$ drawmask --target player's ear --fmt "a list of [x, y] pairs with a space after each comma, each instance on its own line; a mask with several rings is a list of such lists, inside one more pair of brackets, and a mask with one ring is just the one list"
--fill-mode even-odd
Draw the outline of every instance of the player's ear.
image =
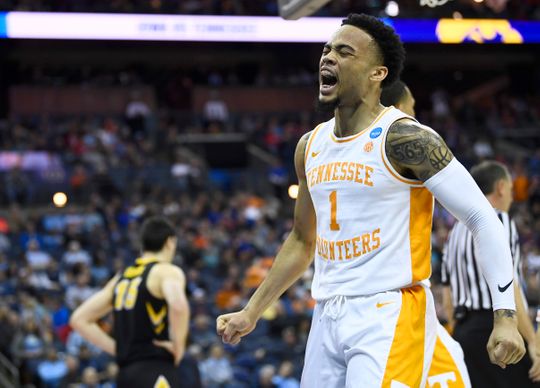
[[177, 238], [175, 236], [171, 236], [167, 238], [166, 242], [170, 248], [172, 248], [176, 246]]
[[505, 187], [505, 181], [504, 179], [500, 179], [496, 182], [495, 186], [496, 192], [498, 196], [502, 196], [504, 195]]
[[378, 66], [374, 67], [370, 75], [370, 80], [376, 82], [381, 82], [385, 79], [388, 74], [388, 68], [384, 66]]

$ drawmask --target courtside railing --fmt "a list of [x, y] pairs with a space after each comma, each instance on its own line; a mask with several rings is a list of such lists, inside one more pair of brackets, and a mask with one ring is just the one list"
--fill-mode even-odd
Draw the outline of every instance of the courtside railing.
[[20, 388], [19, 379], [19, 374], [18, 370], [13, 363], [11, 363], [0, 351], [0, 386], [7, 388]]

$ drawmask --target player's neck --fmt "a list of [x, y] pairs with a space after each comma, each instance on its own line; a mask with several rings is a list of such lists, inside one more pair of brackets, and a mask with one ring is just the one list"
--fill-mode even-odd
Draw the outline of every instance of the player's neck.
[[159, 262], [169, 262], [163, 252], [144, 252], [141, 256], [140, 258], [143, 259], [153, 259]]
[[335, 135], [338, 137], [345, 137], [354, 135], [360, 132], [366, 128], [371, 124], [384, 108], [380, 103], [378, 97], [374, 96], [367, 98], [365, 100], [354, 106], [340, 106], [335, 111]]

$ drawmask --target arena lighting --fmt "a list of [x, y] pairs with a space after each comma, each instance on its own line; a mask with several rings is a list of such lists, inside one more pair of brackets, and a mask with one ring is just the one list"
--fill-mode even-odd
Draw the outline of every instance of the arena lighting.
[[397, 2], [392, 0], [389, 0], [385, 8], [385, 11], [388, 16], [392, 17], [396, 17], [399, 13], [399, 6]]
[[288, 191], [288, 195], [293, 199], [297, 199], [298, 195], [299, 187], [297, 184], [293, 184], [289, 186]]
[[60, 208], [64, 207], [67, 203], [68, 202], [68, 198], [66, 194], [62, 192], [58, 192], [54, 194], [52, 200], [53, 200], [53, 204], [57, 207]]
[[[285, 20], [279, 17], [257, 17], [182, 15], [109, 14], [69, 13], [9, 12], [0, 14], [0, 38], [29, 39], [127, 40], [157, 41], [255, 42], [325, 43], [341, 24], [342, 18], [305, 17], [295, 21]], [[540, 22], [528, 21], [513, 21], [502, 19], [382, 19], [394, 27], [405, 43], [540, 43]]]

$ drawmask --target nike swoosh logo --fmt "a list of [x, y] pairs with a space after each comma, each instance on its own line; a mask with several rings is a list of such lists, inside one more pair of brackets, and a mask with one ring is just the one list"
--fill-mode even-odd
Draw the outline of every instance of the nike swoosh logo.
[[378, 302], [376, 305], [377, 308], [380, 308], [387, 305], [394, 303], [395, 302], [392, 301], [388, 302]]
[[502, 288], [499, 284], [498, 286], [498, 290], [502, 293], [504, 293], [509, 287], [512, 283], [513, 282], [513, 278], [508, 284], [503, 287]]
[[312, 152], [311, 155], [313, 158], [314, 158], [319, 155], [320, 151], [316, 152]]

